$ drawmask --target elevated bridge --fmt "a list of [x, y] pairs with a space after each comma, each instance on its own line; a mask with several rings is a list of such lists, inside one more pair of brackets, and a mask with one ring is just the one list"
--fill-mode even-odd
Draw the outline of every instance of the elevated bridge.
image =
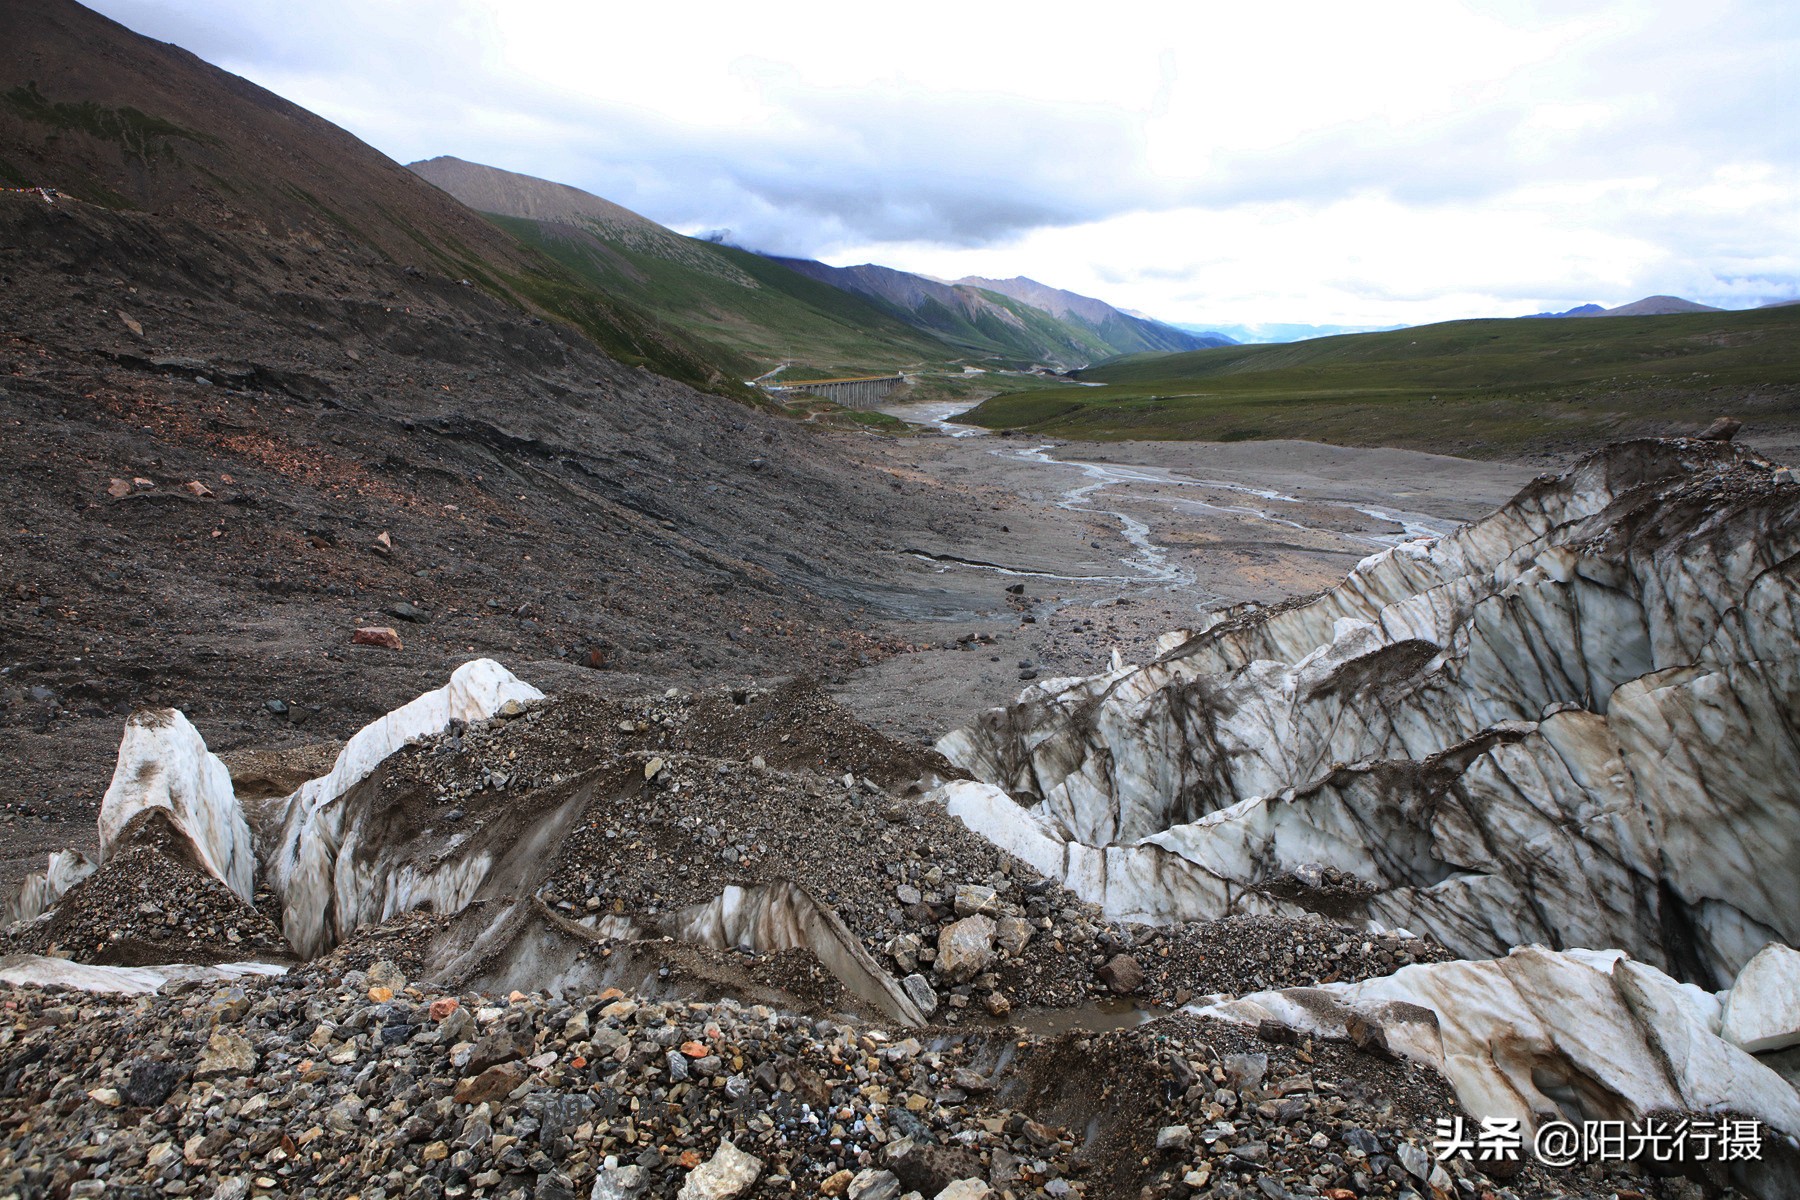
[[777, 394], [798, 392], [819, 395], [841, 406], [854, 409], [872, 409], [906, 380], [904, 374], [897, 373], [892, 375], [884, 375], [760, 384], [768, 391]]

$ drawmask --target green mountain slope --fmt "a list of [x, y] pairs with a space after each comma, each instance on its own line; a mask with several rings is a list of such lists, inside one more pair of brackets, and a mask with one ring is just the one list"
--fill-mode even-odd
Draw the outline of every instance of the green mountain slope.
[[410, 169], [486, 215], [505, 231], [559, 263], [599, 292], [645, 311], [712, 348], [715, 357], [744, 379], [786, 362], [827, 374], [879, 373], [956, 358], [960, 352], [871, 303], [795, 273], [762, 256], [681, 235], [617, 205], [568, 186], [448, 157], [412, 164]]
[[1800, 310], [1780, 308], [1582, 321], [1467, 321], [1285, 344], [1226, 347], [1190, 353], [1124, 359], [1078, 375], [1100, 387], [1040, 389], [1003, 394], [984, 403], [967, 419], [982, 425], [1082, 437], [1227, 440], [1290, 437], [1357, 445], [1399, 445], [1496, 456], [1558, 451], [1608, 437], [1686, 431], [1726, 411], [1768, 431], [1800, 429]]
[[998, 360], [992, 365], [1022, 367], [1042, 364], [1063, 368], [1079, 367], [1146, 350], [1189, 350], [1219, 344], [1219, 337], [1194, 334], [1122, 312], [1098, 300], [1054, 289], [1022, 277], [1009, 280], [968, 279], [953, 284], [873, 264], [839, 268], [808, 259], [774, 258], [776, 262], [800, 274], [868, 300], [900, 320], [935, 335], [972, 354]]
[[51, 186], [80, 202], [116, 210], [154, 214], [172, 227], [259, 231], [314, 246], [355, 253], [427, 288], [464, 280], [481, 292], [577, 327], [615, 357], [704, 388], [744, 397], [750, 392], [715, 366], [712, 352], [679, 330], [593, 289], [346, 132], [304, 109], [171, 45], [152, 41], [68, 0], [0, 2], [0, 178], [10, 186]]

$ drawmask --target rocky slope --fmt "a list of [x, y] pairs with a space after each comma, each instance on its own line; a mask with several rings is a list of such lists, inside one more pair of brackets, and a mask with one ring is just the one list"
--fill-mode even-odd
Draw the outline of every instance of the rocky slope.
[[[173, 48], [146, 41], [76, 4], [0, 4], [0, 166], [63, 193], [0, 193], [0, 270], [9, 297], [0, 364], [0, 711], [7, 785], [0, 793], [0, 874], [10, 882], [78, 834], [91, 854], [99, 799], [129, 712], [178, 702], [217, 751], [344, 738], [481, 654], [501, 654], [536, 682], [629, 691], [713, 677], [839, 672], [894, 647], [876, 631], [883, 605], [935, 614], [944, 590], [898, 551], [994, 526], [988, 501], [924, 485], [865, 460], [855, 444], [650, 372], [680, 373], [651, 338], [619, 337], [604, 296], [586, 291], [441, 192], [331, 125]], [[384, 644], [353, 643], [356, 629], [395, 628]]]
[[[238, 781], [179, 712], [144, 711], [131, 722], [101, 814], [97, 862], [58, 857], [13, 900], [0, 979], [17, 987], [0, 1041], [0, 1087], [15, 1103], [0, 1182], [65, 1190], [205, 1183], [261, 1195], [306, 1172], [320, 1194], [566, 1195], [1136, 1196], [1599, 1195], [1736, 1188], [1772, 1200], [1800, 1181], [1799, 1015], [1790, 995], [1800, 967], [1777, 903], [1753, 957], [1759, 898], [1791, 863], [1779, 804], [1752, 841], [1705, 814], [1745, 800], [1728, 772], [1651, 774], [1638, 766], [1627, 691], [1657, 673], [1664, 715], [1711, 676], [1743, 695], [1792, 669], [1782, 590], [1796, 507], [1767, 463], [1721, 444], [1623, 444], [1435, 544], [1410, 543], [1368, 560], [1333, 592], [1270, 610], [1228, 612], [1151, 663], [1092, 680], [1045, 681], [931, 755], [863, 728], [804, 683], [622, 700], [544, 694], [482, 660], [351, 737], [325, 772], [271, 797], [278, 764], [242, 761]], [[1731, 1163], [1690, 1161], [1667, 1187], [1598, 1159], [1577, 1172], [1431, 1153], [1437, 1118], [1645, 1121], [1679, 1113], [1741, 1121], [1758, 1152]], [[1707, 873], [1697, 853], [1642, 854], [1651, 820], [1669, 849], [1705, 833], [1751, 867]], [[1635, 951], [1482, 948], [1517, 929], [1555, 945], [1612, 935]], [[1479, 843], [1493, 860], [1424, 882], [1400, 872]], [[1522, 749], [1502, 793], [1475, 764]], [[1656, 930], [1622, 895], [1655, 896]], [[1710, 971], [1711, 992], [1658, 968]], [[142, 997], [67, 1001], [56, 988]], [[1354, 792], [1361, 774], [1404, 785]], [[1607, 874], [1652, 867], [1648, 886]]]

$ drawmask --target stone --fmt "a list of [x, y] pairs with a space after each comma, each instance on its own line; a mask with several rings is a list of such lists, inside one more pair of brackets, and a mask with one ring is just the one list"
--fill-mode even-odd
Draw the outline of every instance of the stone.
[[1396, 1156], [1404, 1169], [1422, 1182], [1429, 1180], [1432, 1167], [1431, 1157], [1424, 1149], [1410, 1142], [1400, 1142], [1396, 1148]]
[[597, 1172], [590, 1195], [590, 1200], [637, 1200], [649, 1190], [653, 1179], [643, 1167], [634, 1164], [604, 1166]]
[[909, 907], [919, 904], [922, 899], [922, 894], [919, 889], [909, 884], [901, 884], [896, 887], [895, 896], [898, 903], [905, 907]]
[[388, 649], [398, 651], [403, 649], [403, 643], [397, 631], [391, 627], [359, 627], [354, 630], [351, 644]]
[[427, 623], [432, 619], [429, 611], [407, 601], [402, 600], [392, 604], [383, 610], [388, 615], [406, 621], [414, 623]]
[[495, 1102], [504, 1098], [522, 1083], [526, 1077], [525, 1068], [517, 1062], [508, 1062], [488, 1068], [477, 1075], [460, 1080], [454, 1089], [453, 1100], [460, 1104], [478, 1104]]
[[1100, 980], [1109, 990], [1118, 995], [1130, 994], [1141, 989], [1144, 983], [1144, 973], [1136, 958], [1128, 954], [1118, 954], [1103, 965], [1097, 973]]
[[434, 1022], [442, 1022], [452, 1014], [458, 1011], [460, 1007], [460, 1001], [454, 997], [440, 997], [432, 1001], [428, 1007], [428, 1016]]
[[998, 897], [995, 889], [983, 885], [963, 884], [958, 886], [955, 892], [953, 904], [956, 915], [964, 917], [975, 915], [994, 916], [998, 911]]
[[924, 1016], [929, 1017], [935, 1012], [939, 1005], [939, 998], [936, 991], [926, 977], [915, 972], [906, 976], [902, 981], [902, 986], [907, 996]]
[[107, 490], [108, 494], [115, 498], [122, 498], [130, 494], [132, 490], [132, 486], [129, 480], [118, 478], [111, 478]]
[[128, 1061], [123, 1068], [124, 1080], [120, 1087], [120, 1094], [125, 1104], [134, 1107], [153, 1107], [162, 1104], [187, 1075], [186, 1069], [176, 1063], [139, 1058]]
[[982, 1162], [977, 1153], [962, 1147], [921, 1143], [908, 1139], [889, 1149], [887, 1166], [897, 1175], [905, 1189], [934, 1197], [957, 1180], [978, 1177], [982, 1172]]
[[200, 498], [212, 498], [215, 494], [206, 484], [196, 479], [183, 484], [183, 489], [190, 494]]
[[1192, 1140], [1192, 1128], [1185, 1124], [1163, 1126], [1157, 1132], [1155, 1146], [1158, 1151], [1184, 1152], [1190, 1147]]
[[528, 1029], [496, 1031], [479, 1039], [470, 1053], [467, 1067], [471, 1074], [478, 1074], [492, 1066], [524, 1058], [535, 1050], [535, 1041]]
[[1759, 1054], [1800, 1045], [1800, 951], [1773, 941], [1761, 949], [1742, 970], [1725, 998], [1720, 1033], [1728, 1041], [1749, 1052]]
[[821, 1182], [819, 1186], [820, 1194], [829, 1197], [835, 1197], [842, 1196], [855, 1176], [850, 1169], [840, 1169]]
[[1741, 420], [1728, 416], [1718, 417], [1698, 436], [1700, 440], [1722, 442], [1731, 442], [1742, 428]]
[[898, 1177], [890, 1171], [869, 1167], [857, 1173], [849, 1183], [846, 1195], [848, 1200], [897, 1200], [901, 1193], [901, 1187]]
[[1241, 1090], [1255, 1089], [1260, 1086], [1267, 1072], [1268, 1055], [1260, 1053], [1252, 1054], [1234, 1053], [1225, 1055], [1221, 1061], [1227, 1080], [1234, 1089]]
[[211, 1036], [195, 1070], [195, 1078], [202, 1080], [249, 1075], [257, 1067], [258, 1055], [248, 1040], [235, 1034], [216, 1032]]
[[678, 1194], [678, 1200], [733, 1200], [749, 1191], [760, 1175], [763, 1165], [760, 1159], [737, 1148], [730, 1140], [721, 1140], [719, 1148], [709, 1160], [690, 1171]]
[[996, 926], [992, 918], [974, 914], [947, 925], [940, 931], [934, 970], [956, 983], [966, 982], [985, 969], [993, 959], [993, 943]]
[[998, 918], [996, 932], [996, 943], [1009, 957], [1016, 957], [1022, 953], [1034, 935], [1034, 930], [1030, 922], [1024, 918], [1010, 915]]
[[935, 1200], [988, 1200], [993, 1191], [983, 1179], [971, 1177], [955, 1180], [936, 1194]]
[[393, 544], [390, 534], [384, 530], [377, 535], [370, 545], [370, 549], [376, 553], [385, 557], [392, 554]]

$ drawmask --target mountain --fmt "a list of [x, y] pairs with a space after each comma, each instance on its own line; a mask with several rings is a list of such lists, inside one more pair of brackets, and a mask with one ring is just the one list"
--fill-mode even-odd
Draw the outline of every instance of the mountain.
[[1677, 297], [1664, 295], [1653, 295], [1628, 304], [1612, 308], [1605, 308], [1598, 304], [1588, 303], [1560, 312], [1542, 312], [1528, 315], [1525, 319], [1542, 319], [1666, 315], [1682, 313], [1702, 313], [1726, 311], [1717, 308], [1700, 304]]
[[689, 336], [583, 284], [557, 265], [331, 123], [247, 81], [218, 70], [179, 47], [152, 41], [66, 0], [0, 2], [0, 35], [9, 50], [0, 60], [0, 178], [13, 186], [51, 186], [82, 202], [116, 211], [144, 212], [210, 229], [302, 239], [319, 249], [346, 250], [438, 280], [463, 281], [492, 297], [574, 326], [614, 356], [702, 387], [745, 394]]
[[966, 276], [957, 284], [999, 293], [1035, 306], [1060, 319], [1085, 325], [1122, 354], [1150, 351], [1179, 351], [1234, 344], [1233, 339], [1214, 333], [1195, 333], [1137, 314], [1125, 312], [1097, 299], [1060, 289], [1021, 276], [1003, 280]]
[[1286, 323], [1252, 323], [1203, 326], [1177, 323], [1176, 328], [1204, 337], [1213, 336], [1224, 339], [1227, 344], [1251, 344], [1284, 343], [1355, 333], [1376, 332], [1398, 329], [1405, 326], [1384, 326], [1380, 327]]
[[[1050, 288], [1023, 278], [1008, 281], [968, 280], [952, 283], [872, 264], [838, 268], [812, 260], [776, 257], [773, 261], [812, 279], [869, 299], [901, 320], [974, 354], [995, 357], [1018, 366], [1045, 365], [1069, 369], [1131, 353], [1197, 349], [1219, 344], [1171, 327], [1126, 314], [1099, 301]], [[1007, 287], [1061, 308], [1064, 315], [1001, 289]]]
[[[888, 645], [876, 630], [891, 610], [914, 622], [952, 595], [940, 581], [888, 600], [930, 570], [884, 548], [943, 544], [935, 522], [987, 528], [988, 501], [873, 474], [851, 446], [759, 406], [701, 391], [709, 365], [676, 331], [595, 288], [345, 131], [239, 78], [64, 0], [0, 0], [0, 162], [12, 186], [56, 187], [57, 197], [0, 189], [7, 314], [0, 340], [0, 556], [0, 727], [10, 802], [42, 799], [44, 816], [91, 825], [127, 713], [175, 698], [221, 733], [214, 749], [341, 739], [479, 655], [499, 657], [556, 690], [629, 689], [701, 679], [836, 673]], [[8, 811], [0, 871], [32, 845]], [[352, 643], [357, 628], [397, 626], [381, 646]]]
[[1524, 319], [1549, 319], [1605, 315], [1607, 310], [1600, 305], [1592, 303], [1586, 303], [1561, 312], [1541, 312], [1527, 315]]
[[501, 228], [550, 257], [598, 291], [622, 299], [705, 342], [742, 377], [758, 375], [785, 361], [831, 374], [875, 373], [958, 357], [960, 350], [921, 332], [888, 311], [793, 272], [755, 254], [715, 242], [687, 237], [614, 203], [574, 187], [450, 157], [411, 163], [408, 169], [494, 221]]
[[1576, 313], [1572, 315], [1613, 317], [1663, 315], [1686, 313], [1712, 313], [1724, 310], [1668, 295], [1653, 295], [1631, 303], [1596, 313]]

